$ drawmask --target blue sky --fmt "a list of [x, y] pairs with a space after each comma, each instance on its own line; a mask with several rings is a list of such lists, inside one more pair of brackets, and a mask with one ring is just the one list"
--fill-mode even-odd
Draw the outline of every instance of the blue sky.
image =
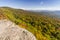
[[15, 8], [19, 8], [29, 10], [60, 10], [60, 0], [0, 0], [0, 8], [2, 6], [6, 6]]

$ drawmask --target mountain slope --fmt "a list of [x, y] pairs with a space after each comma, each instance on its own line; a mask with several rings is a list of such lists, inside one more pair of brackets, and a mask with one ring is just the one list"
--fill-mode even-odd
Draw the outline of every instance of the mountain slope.
[[6, 7], [1, 7], [0, 9], [3, 14], [4, 15], [5, 15], [7, 19], [12, 20], [10, 21], [14, 22], [21, 27], [26, 29], [32, 33], [36, 36], [37, 40], [60, 40], [60, 20], [59, 22], [60, 19], [55, 18], [51, 17], [48, 15], [49, 16], [44, 15], [41, 13], [35, 12], [31, 12], [19, 9], [15, 9]]

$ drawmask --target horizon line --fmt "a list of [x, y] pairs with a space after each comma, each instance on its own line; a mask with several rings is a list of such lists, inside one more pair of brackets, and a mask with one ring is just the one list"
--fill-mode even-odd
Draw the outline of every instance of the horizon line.
[[58, 11], [56, 10], [60, 11], [60, 8], [22, 8], [16, 7], [4, 6], [0, 6], [1, 7], [7, 7], [17, 9], [28, 10], [42, 10], [53, 11]]

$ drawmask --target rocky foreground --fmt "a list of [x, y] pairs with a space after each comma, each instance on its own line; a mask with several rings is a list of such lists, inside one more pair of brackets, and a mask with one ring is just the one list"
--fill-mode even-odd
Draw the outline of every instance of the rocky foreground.
[[33, 34], [22, 28], [21, 28], [13, 23], [13, 22], [10, 21], [5, 19], [6, 20], [0, 20], [0, 40], [36, 40], [35, 36]]

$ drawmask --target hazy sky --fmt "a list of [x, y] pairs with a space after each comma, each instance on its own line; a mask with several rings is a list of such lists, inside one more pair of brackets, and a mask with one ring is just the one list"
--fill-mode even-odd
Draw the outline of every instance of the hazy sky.
[[29, 9], [32, 10], [60, 10], [60, 0], [0, 0], [0, 6], [6, 6], [16, 8], [26, 9], [29, 10]]

